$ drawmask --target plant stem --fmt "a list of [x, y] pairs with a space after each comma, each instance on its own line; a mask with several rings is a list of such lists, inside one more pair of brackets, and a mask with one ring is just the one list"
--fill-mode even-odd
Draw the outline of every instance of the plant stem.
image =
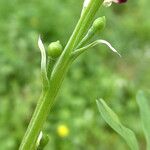
[[45, 90], [45, 92], [40, 99], [37, 105], [34, 113], [27, 130], [20, 146], [19, 150], [31, 150], [35, 149], [35, 144], [38, 136], [40, 132], [52, 106], [54, 102], [60, 88], [61, 84], [68, 69], [71, 63], [69, 59], [70, 59], [70, 55], [73, 50], [78, 44], [87, 31], [91, 23], [94, 18], [95, 14], [102, 3], [102, 0], [91, 0], [88, 6], [85, 10], [82, 16], [81, 16], [75, 29], [63, 52], [58, 61], [52, 73], [50, 80], [50, 86], [46, 92]]

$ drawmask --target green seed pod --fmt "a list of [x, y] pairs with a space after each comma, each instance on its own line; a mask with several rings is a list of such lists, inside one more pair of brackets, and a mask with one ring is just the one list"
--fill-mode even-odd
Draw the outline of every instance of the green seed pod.
[[106, 19], [104, 15], [103, 17], [100, 17], [95, 20], [92, 26], [92, 29], [95, 31], [101, 32], [105, 27], [106, 23]]
[[48, 56], [54, 59], [58, 58], [61, 54], [63, 50], [63, 48], [61, 44], [60, 45], [60, 41], [55, 41], [57, 42], [53, 42], [49, 44], [48, 49]]
[[89, 41], [91, 41], [89, 40], [95, 36], [93, 35], [97, 35], [95, 34], [99, 33], [105, 28], [106, 20], [105, 16], [101, 17], [100, 17], [96, 19], [93, 23], [91, 27], [88, 31], [84, 38], [83, 38], [77, 47], [78, 48], [83, 46]]

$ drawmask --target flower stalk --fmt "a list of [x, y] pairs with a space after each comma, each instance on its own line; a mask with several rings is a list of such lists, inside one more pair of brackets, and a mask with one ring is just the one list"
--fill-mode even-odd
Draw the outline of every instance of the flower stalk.
[[[40, 99], [39, 100], [32, 118], [30, 122], [28, 127], [21, 144], [19, 150], [32, 150], [36, 149], [36, 143], [38, 136], [40, 133], [48, 115], [52, 106], [53, 105], [65, 75], [69, 67], [72, 62], [70, 58], [72, 58], [70, 56], [72, 52], [82, 39], [86, 33], [93, 20], [95, 15], [103, 1], [104, 0], [90, 0], [89, 4], [88, 5], [85, 9], [78, 22], [77, 25], [74, 30], [73, 33], [66, 46], [60, 57], [58, 59], [52, 71], [50, 79], [48, 79], [46, 72], [44, 68], [46, 68], [45, 59], [46, 57], [41, 58], [43, 62], [41, 65], [42, 74], [41, 74], [43, 82], [43, 91]], [[42, 56], [44, 55], [45, 56], [45, 52], [44, 54], [42, 50]], [[40, 48], [44, 50], [43, 46]]]
[[[41, 51], [41, 74], [43, 87], [41, 96], [38, 102], [30, 122], [26, 132], [20, 145], [19, 150], [33, 150], [38, 149], [37, 145], [46, 145], [41, 141], [40, 143], [39, 139], [41, 140], [42, 136], [41, 135], [43, 126], [50, 111], [54, 103], [60, 89], [63, 80], [72, 62], [80, 55], [88, 49], [93, 47], [98, 44], [104, 44], [108, 46], [113, 52], [118, 53], [111, 45], [111, 44], [104, 40], [100, 39], [90, 43], [90, 44], [86, 45], [93, 36], [99, 31], [103, 30], [105, 26], [105, 17], [103, 17], [96, 19], [93, 24], [93, 22], [95, 14], [103, 3], [103, 0], [85, 0], [85, 2], [78, 22], [69, 40], [64, 49], [64, 51], [59, 41], [51, 43], [48, 48], [48, 60], [47, 62], [46, 52], [43, 44], [41, 39], [39, 37], [38, 44]], [[37, 143], [38, 140], [38, 144]]]

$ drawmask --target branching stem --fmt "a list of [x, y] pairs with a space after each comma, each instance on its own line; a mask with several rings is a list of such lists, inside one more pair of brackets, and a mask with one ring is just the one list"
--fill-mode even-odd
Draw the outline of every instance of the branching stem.
[[103, 1], [101, 0], [91, 0], [89, 4], [86, 9], [85, 9], [78, 22], [76, 27], [73, 32], [73, 33], [68, 42], [62, 54], [58, 60], [52, 72], [49, 85], [50, 84], [49, 88], [45, 91], [43, 93], [37, 105], [34, 113], [24, 137], [20, 146], [19, 150], [34, 150], [36, 141], [39, 134], [42, 129], [44, 123], [54, 102], [60, 88], [61, 84], [68, 69], [71, 63], [70, 58], [71, 53], [74, 49], [79, 43], [82, 39], [83, 37], [86, 33], [93, 20], [95, 15]]

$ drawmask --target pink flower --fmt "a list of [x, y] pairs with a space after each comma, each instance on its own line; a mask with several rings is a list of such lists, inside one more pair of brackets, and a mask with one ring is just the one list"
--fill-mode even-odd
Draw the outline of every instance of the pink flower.
[[124, 3], [128, 1], [126, 0], [112, 0], [112, 2], [117, 3]]
[[111, 6], [111, 5], [113, 2], [119, 4], [121, 4], [127, 2], [127, 0], [104, 0], [103, 5], [107, 7]]

